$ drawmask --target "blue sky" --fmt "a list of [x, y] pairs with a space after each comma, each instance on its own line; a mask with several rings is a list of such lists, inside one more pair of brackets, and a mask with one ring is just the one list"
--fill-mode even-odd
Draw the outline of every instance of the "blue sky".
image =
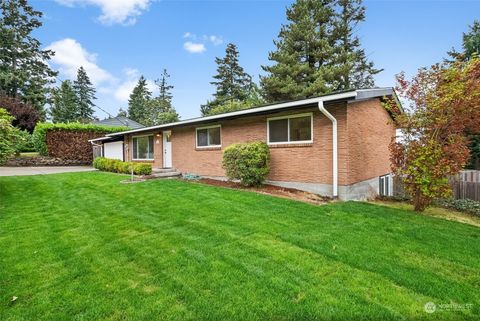
[[[199, 106], [212, 96], [213, 88], [210, 84], [216, 68], [213, 58], [224, 55], [225, 44], [233, 41], [239, 48], [241, 65], [258, 80], [258, 75], [262, 73], [261, 65], [268, 64], [268, 52], [274, 49], [273, 41], [277, 36], [282, 24], [286, 22], [284, 9], [293, 1], [242, 1], [126, 0], [30, 0], [33, 6], [44, 13], [44, 24], [35, 34], [45, 47], [54, 49], [57, 53], [51, 63], [54, 68], [60, 71], [59, 79], [73, 79], [78, 65], [84, 65], [97, 88], [97, 105], [115, 115], [120, 107], [126, 108], [129, 93], [142, 73], [152, 84], [165, 67], [171, 75], [170, 81], [174, 87], [174, 105], [183, 119], [199, 116]], [[377, 67], [386, 69], [375, 78], [377, 86], [394, 86], [394, 74], [404, 70], [409, 76], [420, 67], [440, 61], [452, 47], [459, 48], [462, 34], [475, 19], [480, 19], [480, 1], [364, 1], [367, 11], [367, 19], [357, 30], [366, 51]], [[97, 116], [102, 119], [108, 115], [97, 109]]]

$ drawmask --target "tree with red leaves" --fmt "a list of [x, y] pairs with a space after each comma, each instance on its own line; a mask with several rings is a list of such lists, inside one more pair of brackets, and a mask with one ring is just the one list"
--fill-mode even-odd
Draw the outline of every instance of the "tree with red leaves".
[[[480, 59], [473, 59], [467, 62], [456, 62], [452, 64], [437, 64], [429, 68], [422, 68], [411, 80], [407, 80], [403, 73], [397, 75], [397, 92], [400, 98], [409, 102], [405, 112], [396, 115], [396, 122], [402, 133], [401, 139], [392, 142], [390, 146], [393, 172], [404, 180], [405, 187], [412, 197], [416, 211], [423, 211], [431, 202], [435, 198], [441, 198], [448, 197], [451, 193], [448, 177], [457, 173], [464, 168], [469, 159], [468, 137], [472, 134], [480, 134]], [[393, 102], [389, 102], [386, 107], [392, 110], [396, 107]]]
[[41, 118], [40, 112], [31, 105], [22, 101], [18, 98], [11, 97], [0, 95], [0, 108], [6, 109], [14, 118], [12, 125], [20, 129], [25, 130], [32, 133], [37, 123]]

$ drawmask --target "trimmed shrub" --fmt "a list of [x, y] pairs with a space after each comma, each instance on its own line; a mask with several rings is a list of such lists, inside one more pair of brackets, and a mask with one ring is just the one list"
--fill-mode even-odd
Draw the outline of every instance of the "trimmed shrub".
[[98, 157], [94, 159], [93, 163], [93, 167], [101, 171], [105, 171], [126, 174], [130, 174], [133, 165], [133, 171], [135, 175], [150, 175], [152, 172], [152, 168], [151, 164], [141, 163], [128, 162], [124, 162], [119, 160], [106, 158], [102, 157]]
[[270, 156], [269, 149], [266, 143], [262, 142], [252, 142], [248, 143], [234, 144], [227, 147], [224, 151], [222, 165], [225, 170], [227, 177], [231, 180], [240, 180], [241, 184], [245, 186], [256, 186], [261, 185], [268, 175], [270, 169], [269, 164]]
[[[88, 146], [87, 152], [91, 155], [91, 147], [87, 140], [89, 139], [99, 137], [105, 134], [127, 130], [129, 128], [123, 127], [113, 127], [89, 124], [73, 123], [39, 123], [35, 128], [33, 135], [33, 140], [36, 151], [45, 156], [49, 156], [62, 157], [62, 155], [49, 155], [49, 147], [47, 143], [47, 133], [52, 132], [58, 132], [58, 137], [55, 137], [55, 143], [60, 143], [64, 142], [71, 147], [75, 147], [71, 140], [66, 137], [69, 133], [71, 137], [73, 133], [81, 133], [85, 134], [90, 133], [90, 138], [86, 137], [81, 141]], [[90, 161], [91, 163], [91, 156]]]
[[152, 172], [152, 168], [151, 164], [141, 163], [134, 163], [134, 172], [138, 175], [150, 175]]

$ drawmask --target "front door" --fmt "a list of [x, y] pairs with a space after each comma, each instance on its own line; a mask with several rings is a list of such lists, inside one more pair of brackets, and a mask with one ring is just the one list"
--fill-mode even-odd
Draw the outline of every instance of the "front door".
[[171, 137], [171, 131], [163, 131], [163, 167], [166, 168], [171, 168], [172, 166], [172, 158]]

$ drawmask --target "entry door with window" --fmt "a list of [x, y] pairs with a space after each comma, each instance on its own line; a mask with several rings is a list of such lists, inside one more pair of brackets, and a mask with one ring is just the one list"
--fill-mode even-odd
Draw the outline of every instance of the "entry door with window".
[[164, 131], [163, 134], [163, 167], [166, 168], [171, 168], [172, 166], [172, 157], [171, 136], [171, 131]]

